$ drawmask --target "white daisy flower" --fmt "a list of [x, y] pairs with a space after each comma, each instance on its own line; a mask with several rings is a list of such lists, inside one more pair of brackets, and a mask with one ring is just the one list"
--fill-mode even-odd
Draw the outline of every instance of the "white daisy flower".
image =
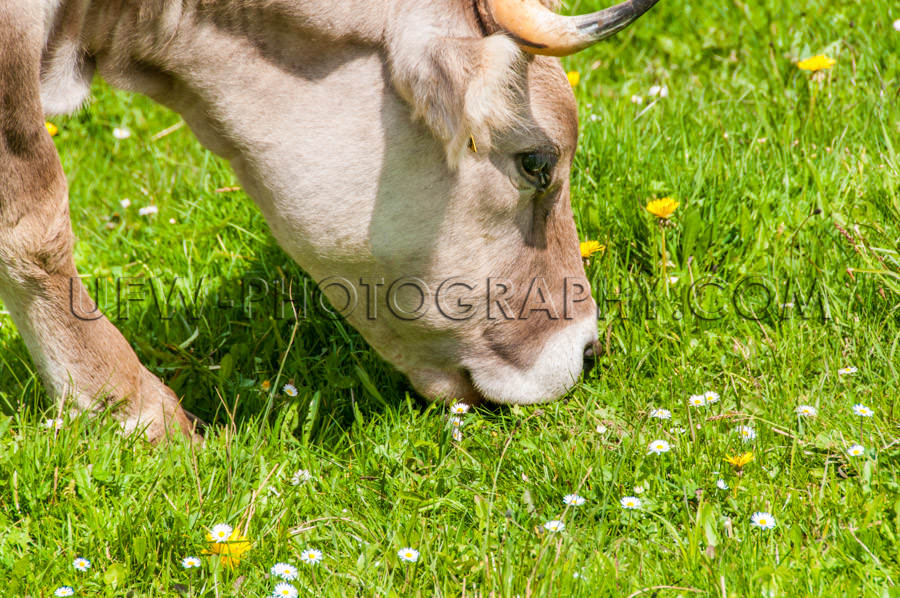
[[298, 594], [298, 590], [292, 584], [284, 582], [279, 582], [275, 587], [272, 596], [278, 597], [289, 598], [297, 598]]
[[874, 415], [874, 411], [870, 408], [862, 404], [857, 404], [853, 406], [853, 410], [856, 415], [863, 417], [871, 417]]
[[73, 566], [77, 571], [84, 572], [88, 570], [91, 566], [91, 562], [87, 559], [80, 557], [78, 557], [73, 560]]
[[641, 486], [636, 486], [632, 489], [636, 496], [637, 495], [644, 493], [645, 489]]
[[742, 441], [747, 442], [751, 441], [756, 438], [756, 432], [752, 427], [743, 425], [738, 425], [734, 430], [741, 438]]
[[770, 513], [764, 512], [757, 512], [752, 515], [751, 520], [753, 525], [762, 529], [771, 529], [776, 526], [776, 522], [774, 518]]
[[459, 427], [462, 425], [463, 421], [460, 417], [453, 416], [450, 420], [450, 422], [451, 426], [455, 427]]
[[649, 97], [654, 97], [658, 96], [664, 98], [668, 96], [668, 88], [665, 86], [654, 85], [649, 88], [648, 93]]
[[183, 568], [188, 569], [195, 568], [199, 568], [201, 565], [201, 561], [198, 557], [194, 556], [188, 556], [183, 559], [181, 563]]
[[669, 451], [671, 447], [667, 441], [659, 439], [651, 442], [648, 446], [648, 454], [661, 454]]
[[170, 224], [172, 225], [176, 224], [176, 222], [175, 218], [170, 218], [169, 221]]
[[122, 209], [127, 209], [131, 204], [131, 200], [127, 198], [120, 200], [119, 203]]
[[676, 426], [669, 429], [669, 432], [673, 434], [683, 434], [687, 432], [687, 429], [679, 426]]
[[699, 395], [691, 395], [688, 400], [688, 404], [691, 406], [696, 407], [706, 406], [706, 397], [701, 394]]
[[651, 418], [661, 419], [666, 420], [671, 419], [672, 415], [670, 410], [664, 409], [658, 408], [660, 409], [653, 409], [649, 414]]
[[308, 548], [301, 553], [299, 558], [303, 562], [308, 565], [314, 565], [318, 563], [322, 560], [323, 556], [321, 551], [314, 549]]
[[720, 397], [718, 393], [714, 391], [708, 391], [703, 394], [706, 403], [708, 404], [715, 403], [719, 401]]
[[138, 214], [141, 216], [146, 216], [156, 214], [158, 213], [158, 206], [154, 205], [150, 205], [143, 207], [138, 210]]
[[600, 424], [596, 426], [595, 431], [599, 434], [605, 434], [608, 430], [608, 429], [605, 425], [601, 424]]
[[729, 489], [729, 487], [727, 483], [724, 479], [718, 479], [716, 483], [716, 485], [719, 489], [724, 491]]
[[418, 550], [409, 547], [405, 547], [400, 549], [397, 553], [398, 558], [404, 562], [413, 563], [417, 562], [420, 554]]
[[463, 437], [462, 432], [460, 428], [454, 428], [451, 433], [452, 439], [457, 442], [461, 442]]
[[450, 407], [450, 412], [455, 415], [464, 415], [469, 411], [470, 407], [468, 404], [462, 403], [457, 403]]
[[312, 475], [308, 470], [304, 469], [300, 469], [295, 472], [292, 476], [290, 482], [292, 486], [297, 486], [312, 479]]
[[837, 373], [842, 376], [855, 374], [858, 370], [857, 367], [849, 366], [850, 367], [845, 367], [837, 370]]
[[571, 506], [581, 506], [586, 502], [585, 498], [577, 494], [568, 494], [563, 497], [564, 504]]
[[896, 31], [900, 31], [900, 19], [898, 19], [893, 22], [893, 27]]
[[550, 532], [560, 532], [565, 529], [565, 525], [563, 521], [555, 520], [550, 520], [545, 523], [543, 527]]
[[219, 543], [226, 542], [233, 532], [232, 526], [222, 523], [214, 525], [210, 532], [211, 537], [214, 542]]
[[865, 449], [862, 445], [854, 444], [846, 449], [848, 455], [853, 456], [861, 456], [865, 454]]
[[127, 139], [131, 136], [131, 132], [128, 128], [124, 127], [115, 127], [112, 133], [115, 138], [121, 140]]
[[61, 597], [66, 597], [74, 595], [74, 591], [72, 587], [66, 586], [62, 586], [57, 588], [54, 592], [54, 596]]
[[620, 503], [623, 508], [629, 510], [641, 508], [642, 502], [638, 497], [632, 496], [627, 496], [620, 499]]
[[638, 105], [639, 105], [643, 104], [644, 100], [642, 96], [636, 95], [632, 95], [631, 98], [631, 103]]
[[297, 568], [289, 564], [280, 562], [272, 566], [269, 573], [274, 577], [278, 577], [284, 580], [289, 581], [296, 579], [298, 572]]
[[292, 384], [288, 383], [283, 386], [283, 392], [287, 395], [291, 397], [295, 397], [298, 395], [298, 391], [296, 387]]
[[42, 427], [50, 429], [58, 430], [62, 429], [64, 423], [63, 419], [57, 418], [53, 418], [51, 419], [47, 419], [42, 423]]
[[799, 405], [795, 410], [798, 415], [805, 417], [813, 417], [817, 416], [817, 410], [814, 406], [808, 405]]

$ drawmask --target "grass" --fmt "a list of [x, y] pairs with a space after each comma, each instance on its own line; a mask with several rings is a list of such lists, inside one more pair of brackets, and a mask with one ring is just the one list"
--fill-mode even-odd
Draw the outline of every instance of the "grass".
[[[425, 406], [349, 326], [317, 314], [300, 321], [246, 308], [256, 280], [286, 280], [297, 293], [306, 278], [275, 245], [253, 203], [240, 192], [220, 190], [238, 184], [225, 163], [201, 149], [184, 127], [160, 137], [179, 118], [145, 99], [97, 86], [89, 107], [62, 120], [56, 142], [70, 181], [78, 268], [101, 282], [127, 276], [164, 294], [181, 289], [167, 307], [146, 299], [112, 316], [147, 365], [183, 396], [187, 407], [214, 424], [202, 448], [174, 443], [157, 449], [119, 433], [111, 417], [67, 417], [60, 431], [40, 425], [56, 414], [8, 317], [0, 315], [0, 582], [11, 596], [49, 596], [60, 584], [72, 585], [79, 596], [268, 595], [275, 586], [267, 571], [278, 560], [298, 565], [300, 591], [326, 595], [431, 595], [898, 596], [900, 535], [897, 389], [900, 382], [900, 104], [900, 34], [891, 27], [900, 14], [892, 2], [727, 2], [667, 0], [619, 38], [564, 61], [567, 69], [580, 71], [581, 143], [573, 174], [573, 204], [581, 236], [607, 245], [587, 268], [601, 309], [602, 359], [564, 401], [534, 408], [479, 410], [465, 415], [461, 443], [453, 442], [446, 408]], [[202, 554], [206, 529], [221, 521], [246, 530], [253, 546], [234, 570]], [[669, 284], [661, 278], [660, 228], [643, 208], [648, 199], [665, 195], [681, 202], [666, 232]], [[836, 58], [836, 66], [819, 77], [796, 69], [796, 61], [821, 52]], [[717, 403], [689, 408], [689, 396], [709, 390], [720, 393]], [[298, 554], [309, 546], [323, 551], [322, 564], [302, 567]], [[751, 515], [769, 511], [778, 523], [771, 531], [752, 527]], [[739, 472], [722, 459], [747, 451], [756, 457]], [[422, 553], [414, 566], [399, 561], [396, 551], [409, 545]], [[581, 507], [565, 507], [561, 497], [574, 491], [588, 499]], [[294, 487], [289, 480], [297, 469], [309, 469], [312, 479]], [[642, 500], [641, 509], [625, 510], [619, 500], [633, 494]], [[666, 454], [647, 454], [655, 438], [672, 444]], [[182, 557], [203, 556], [201, 569], [183, 570]], [[802, 403], [817, 407], [817, 417], [801, 418], [794, 411]], [[76, 555], [93, 561], [86, 574], [71, 567]], [[749, 425], [757, 436], [743, 443], [734, 429]], [[853, 414], [858, 402], [875, 410], [871, 419]], [[671, 421], [649, 417], [655, 407], [672, 411]], [[550, 534], [543, 524], [562, 519], [565, 530]], [[123, 125], [134, 134], [120, 141], [110, 133]], [[863, 444], [865, 456], [850, 457], [847, 446]], [[667, 87], [668, 97], [648, 96], [653, 85]], [[569, 8], [582, 12], [600, 5], [592, 0]], [[157, 215], [137, 215], [149, 203], [159, 206]], [[280, 390], [287, 381], [298, 387], [297, 398]]]

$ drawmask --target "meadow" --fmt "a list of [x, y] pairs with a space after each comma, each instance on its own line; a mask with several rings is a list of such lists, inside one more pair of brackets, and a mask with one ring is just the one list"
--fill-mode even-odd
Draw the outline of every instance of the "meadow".
[[[109, 314], [144, 361], [184, 399], [185, 407], [209, 422], [203, 447], [176, 442], [157, 447], [121, 433], [111, 415], [73, 417], [52, 405], [7, 314], [0, 314], [0, 587], [4, 596], [47, 597], [65, 585], [77, 596], [269, 596], [279, 582], [272, 565], [284, 563], [298, 593], [331, 596], [900, 596], [900, 402], [900, 7], [893, 1], [662, 0], [655, 9], [618, 37], [564, 61], [579, 103], [581, 136], [572, 179], [572, 202], [581, 239], [603, 245], [586, 262], [600, 311], [601, 356], [565, 400], [535, 407], [477, 408], [458, 416], [445, 406], [427, 404], [345, 323], [312, 310], [299, 320], [246, 300], [254, 281], [282, 281], [298, 294], [309, 281], [277, 245], [226, 163], [202, 149], [176, 115], [141, 97], [115, 91], [98, 80], [90, 104], [74, 115], [54, 119], [55, 141], [69, 179], [77, 265], [99, 290], [124, 279], [147, 290]], [[680, 204], [666, 220], [647, 213], [647, 201], [668, 196]], [[797, 68], [801, 59], [825, 54], [835, 63], [816, 72]], [[567, 4], [571, 14], [603, 7], [592, 0]], [[217, 543], [206, 538], [218, 524], [232, 542]]]

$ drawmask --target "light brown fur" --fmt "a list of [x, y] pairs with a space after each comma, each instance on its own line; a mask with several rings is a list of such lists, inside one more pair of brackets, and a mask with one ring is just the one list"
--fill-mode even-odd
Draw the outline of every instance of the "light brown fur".
[[[77, 304], [91, 304], [73, 263], [66, 183], [53, 143], [42, 128], [46, 112], [74, 110], [84, 101], [95, 71], [117, 86], [145, 94], [180, 112], [206, 147], [227, 158], [264, 213], [278, 241], [317, 281], [337, 273], [353, 278], [375, 271], [391, 276], [417, 276], [432, 284], [460, 272], [477, 281], [499, 276], [515, 282], [517, 313], [532, 276], [547, 277], [547, 290], [561, 306], [564, 278], [584, 278], [568, 194], [568, 175], [577, 136], [574, 98], [557, 61], [527, 56], [503, 35], [482, 37], [472, 0], [345, 0], [341, 2], [282, 0], [13, 0], [0, 6], [0, 197], [0, 292], [50, 392], [88, 411], [115, 403], [126, 428], [143, 427], [154, 441], [175, 429], [190, 435], [193, 423], [172, 392], [141, 365], [128, 343], [105, 317], [86, 322], [69, 312], [70, 290]], [[472, 321], [456, 322], [429, 317], [413, 322], [348, 318], [384, 357], [397, 365], [428, 398], [533, 402], [558, 397], [580, 372], [582, 348], [596, 339], [594, 303], [588, 299], [576, 305], [570, 321], [536, 315], [512, 321], [486, 321], [484, 305]], [[560, 154], [554, 186], [537, 196], [518, 171], [515, 157], [536, 147], [554, 147]], [[478, 154], [469, 151], [470, 138], [478, 144]], [[294, 126], [301, 135], [283, 135]]]

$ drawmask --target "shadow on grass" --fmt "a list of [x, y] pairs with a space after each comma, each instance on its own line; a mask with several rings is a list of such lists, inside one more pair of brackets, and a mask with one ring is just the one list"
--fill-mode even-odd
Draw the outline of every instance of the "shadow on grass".
[[[163, 378], [183, 400], [186, 408], [212, 424], [233, 420], [237, 426], [269, 409], [271, 422], [295, 427], [304, 438], [322, 438], [350, 426], [358, 413], [364, 417], [380, 410], [411, 390], [403, 376], [382, 360], [344, 320], [315, 307], [314, 283], [269, 237], [245, 263], [247, 267], [228, 276], [211, 279], [198, 278], [173, 284], [174, 273], [166, 280], [156, 281], [155, 294], [138, 307], [144, 314], [128, 321], [114, 321], [132, 342], [145, 365]], [[291, 384], [298, 392], [286, 391], [285, 384]]]
[[[377, 355], [354, 329], [341, 319], [313, 306], [315, 283], [268, 237], [250, 258], [241, 262], [244, 268], [232, 268], [228, 277], [193, 274], [191, 279], [174, 271], [160, 272], [158, 277], [130, 279], [117, 289], [115, 281], [92, 281], [91, 289], [106, 314], [132, 344], [143, 364], [165, 381], [182, 398], [184, 407], [212, 425], [232, 422], [239, 427], [268, 411], [268, 421], [282, 430], [288, 429], [305, 439], [323, 443], [348, 429], [356, 418], [372, 416], [412, 391], [405, 378]], [[49, 408], [49, 400], [33, 373], [33, 365], [23, 342], [11, 329], [2, 349], [0, 384], [5, 391], [0, 411]], [[296, 388], [296, 397], [283, 390], [287, 383]], [[298, 303], [298, 317], [294, 317], [290, 296]]]

